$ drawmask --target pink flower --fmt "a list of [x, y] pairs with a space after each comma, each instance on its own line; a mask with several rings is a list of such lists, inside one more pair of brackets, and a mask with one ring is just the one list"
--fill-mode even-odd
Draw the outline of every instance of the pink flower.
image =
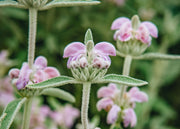
[[23, 65], [21, 69], [20, 70], [16, 69], [14, 69], [10, 70], [9, 75], [11, 78], [15, 80], [15, 82], [14, 82], [17, 87], [17, 89], [21, 89], [25, 87], [28, 84], [34, 83], [38, 83], [54, 77], [60, 76], [60, 74], [58, 70], [56, 68], [52, 67], [47, 67], [47, 61], [45, 57], [41, 56], [40, 56], [38, 57], [37, 57], [33, 65], [33, 67], [34, 68], [30, 69], [28, 64], [27, 63], [23, 63]]
[[123, 119], [124, 127], [128, 127], [129, 124], [130, 126], [133, 127], [136, 125], [137, 121], [136, 115], [133, 109], [131, 108], [127, 108], [129, 109], [125, 109], [123, 112], [124, 114]]
[[13, 88], [10, 82], [11, 79], [9, 77], [5, 77], [5, 78], [0, 79], [0, 107], [4, 108], [8, 103], [15, 99], [15, 97], [13, 93]]
[[114, 97], [115, 94], [118, 90], [116, 86], [116, 84], [111, 83], [106, 87], [101, 87], [98, 91], [97, 96], [98, 94], [98, 98], [105, 97]]
[[[67, 67], [70, 68], [74, 68], [79, 67], [83, 68], [89, 65], [91, 65], [91, 63], [89, 64], [87, 57], [87, 52], [86, 47], [83, 43], [79, 42], [74, 42], [70, 44], [64, 49], [64, 53], [63, 57], [65, 58], [69, 58], [68, 60]], [[96, 44], [93, 49], [91, 55], [92, 53], [93, 61], [92, 63], [93, 67], [102, 68], [108, 68], [110, 66], [111, 62], [109, 55], [114, 56], [116, 55], [116, 51], [114, 47], [114, 46], [107, 42], [101, 42], [97, 44]]]
[[101, 109], [106, 109], [104, 110], [109, 111], [111, 108], [113, 104], [114, 106], [114, 103], [112, 99], [108, 98], [102, 98], [102, 99], [98, 101], [97, 106], [98, 111], [103, 110]]
[[113, 105], [113, 106], [109, 112], [107, 118], [107, 122], [108, 124], [112, 124], [116, 122], [118, 118], [118, 115], [121, 110], [119, 106], [115, 105]]
[[72, 127], [76, 118], [79, 117], [80, 113], [78, 109], [71, 107], [73, 106], [67, 105], [66, 106], [61, 109], [61, 110], [54, 112], [53, 111], [50, 115], [51, 117], [55, 122], [56, 124], [63, 127], [70, 128]]
[[139, 88], [135, 87], [134, 87], [130, 89], [128, 93], [127, 91], [128, 96], [130, 97], [130, 101], [133, 102], [140, 102], [138, 103], [147, 102], [148, 101], [148, 97], [146, 93], [139, 90]]
[[124, 17], [120, 17], [115, 20], [114, 21], [112, 24], [111, 28], [112, 30], [116, 30], [115, 34], [114, 35], [114, 39], [117, 40], [117, 39], [123, 42], [128, 41], [131, 39], [135, 39], [141, 41], [143, 43], [150, 45], [151, 43], [151, 36], [155, 38], [159, 37], [158, 36], [158, 31], [156, 26], [152, 23], [147, 21], [143, 22], [138, 25], [137, 29], [132, 27], [132, 21], [129, 19]]

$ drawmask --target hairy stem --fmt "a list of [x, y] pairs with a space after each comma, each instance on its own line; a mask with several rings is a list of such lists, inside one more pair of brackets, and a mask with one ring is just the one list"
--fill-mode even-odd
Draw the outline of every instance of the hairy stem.
[[88, 120], [88, 109], [89, 101], [90, 93], [91, 83], [87, 82], [85, 83], [83, 83], [83, 92], [82, 99], [81, 114], [81, 120], [83, 128], [84, 129], [89, 129]]
[[22, 129], [29, 129], [30, 120], [31, 112], [32, 102], [32, 98], [27, 98], [26, 102], [25, 103], [24, 109], [23, 120]]
[[[128, 54], [125, 58], [123, 68], [123, 75], [124, 75], [128, 76], [130, 71], [131, 61], [132, 63], [132, 57], [129, 55]], [[120, 97], [120, 101], [121, 105], [122, 103], [123, 96], [126, 91], [126, 87], [128, 87], [124, 85], [121, 87]]]
[[29, 47], [28, 45], [28, 63], [30, 68], [32, 68], [33, 62], [34, 62], [35, 48], [36, 35], [37, 23], [37, 9], [33, 8], [30, 8], [29, 11], [29, 30], [28, 43]]

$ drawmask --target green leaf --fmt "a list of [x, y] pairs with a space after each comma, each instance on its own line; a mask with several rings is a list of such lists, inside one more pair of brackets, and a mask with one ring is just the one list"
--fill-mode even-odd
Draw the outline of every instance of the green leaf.
[[64, 7], [77, 6], [92, 5], [100, 4], [100, 2], [99, 1], [89, 0], [52, 0], [54, 1], [50, 2], [41, 8], [39, 9], [41, 10], [45, 10], [55, 7]]
[[101, 80], [97, 82], [94, 83], [114, 83], [121, 84], [129, 86], [141, 86], [149, 84], [145, 81], [144, 81], [137, 79], [127, 76], [114, 74], [109, 74], [107, 75]]
[[93, 41], [93, 38], [91, 29], [88, 29], [85, 35], [85, 37], [84, 41], [85, 45], [89, 42], [87, 41]]
[[74, 96], [73, 96], [69, 93], [63, 90], [56, 88], [46, 88], [48, 89], [44, 89], [42, 92], [43, 95], [46, 95], [59, 98], [60, 99], [61, 99], [71, 102], [75, 102], [75, 100]]
[[49, 88], [61, 86], [67, 84], [77, 84], [78, 83], [74, 78], [65, 76], [58, 76], [60, 77], [56, 77], [42, 82], [30, 85], [28, 85], [25, 87], [32, 89], [36, 89]]
[[13, 0], [2, 0], [4, 1], [0, 1], [0, 7], [13, 7], [22, 8], [26, 8], [24, 5], [20, 4], [17, 2]]
[[178, 55], [171, 55], [167, 54], [155, 53], [148, 53], [140, 56], [134, 57], [133, 58], [133, 59], [142, 60], [152, 60], [156, 59], [167, 60], [180, 60], [180, 56]]
[[3, 113], [1, 118], [0, 119], [0, 129], [9, 129], [11, 124], [12, 124], [13, 121], [18, 111], [19, 111], [23, 104], [26, 100], [26, 98], [21, 99], [15, 100], [9, 103], [5, 109]]

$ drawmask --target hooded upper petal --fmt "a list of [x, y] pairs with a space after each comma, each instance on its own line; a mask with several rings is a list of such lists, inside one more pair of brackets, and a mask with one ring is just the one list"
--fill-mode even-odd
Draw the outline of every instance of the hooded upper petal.
[[112, 124], [115, 123], [118, 118], [118, 114], [121, 110], [119, 106], [115, 105], [114, 104], [108, 114], [107, 118], [107, 122], [108, 124]]
[[121, 17], [116, 19], [115, 19], [112, 24], [111, 29], [112, 30], [117, 30], [121, 28], [119, 27], [123, 26], [121, 25], [127, 22], [131, 22], [129, 21], [131, 20], [125, 17]]
[[116, 50], [114, 46], [110, 43], [106, 42], [101, 42], [97, 44], [96, 44], [94, 48], [95, 53], [97, 53], [101, 55], [107, 55], [116, 56]]
[[34, 64], [35, 65], [37, 69], [43, 69], [47, 67], [47, 59], [45, 57], [41, 56], [40, 56], [36, 58]]
[[144, 102], [148, 101], [148, 97], [146, 93], [139, 90], [139, 88], [135, 87], [134, 87], [130, 89], [128, 93], [130, 96], [131, 103], [132, 102]]
[[60, 76], [60, 74], [58, 70], [54, 67], [46, 67], [44, 70], [44, 72], [48, 75], [48, 79]]
[[102, 87], [99, 89], [97, 94], [98, 98], [105, 97], [113, 97], [118, 89], [117, 90], [116, 84], [111, 83], [107, 86], [109, 87]]
[[71, 57], [76, 56], [80, 54], [82, 54], [86, 52], [86, 47], [83, 43], [79, 42], [73, 42], [67, 46], [66, 47], [64, 50], [64, 53], [63, 58]]
[[158, 30], [156, 26], [156, 25], [151, 22], [146, 21], [141, 23], [141, 24], [145, 25], [149, 31], [150, 35], [155, 38], [159, 37], [158, 36]]
[[131, 127], [131, 128], [135, 126], [137, 122], [137, 118], [135, 113], [133, 109], [131, 108], [127, 108], [129, 109], [125, 109], [123, 112], [124, 114], [123, 119], [124, 127], [128, 127], [129, 124]]
[[109, 109], [110, 108], [111, 108], [114, 103], [112, 99], [108, 98], [104, 98], [100, 100], [99, 100], [97, 104], [97, 107], [98, 111], [102, 110], [103, 109], [108, 111]]

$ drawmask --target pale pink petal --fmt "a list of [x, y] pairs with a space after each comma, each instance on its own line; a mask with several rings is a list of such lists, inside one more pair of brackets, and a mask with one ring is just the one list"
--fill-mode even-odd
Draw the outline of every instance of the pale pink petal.
[[109, 67], [111, 63], [111, 61], [109, 57], [108, 56], [104, 56], [104, 57], [108, 57], [108, 59], [101, 57], [95, 57], [95, 59], [93, 61], [93, 67], [102, 69], [103, 68], [107, 68], [105, 69], [109, 68]]
[[48, 75], [48, 79], [55, 77], [61, 76], [60, 75], [60, 74], [58, 70], [54, 67], [46, 67], [44, 70], [44, 72]]
[[127, 23], [125, 22], [130, 22], [130, 19], [129, 19], [125, 17], [122, 17], [115, 19], [112, 24], [111, 29], [112, 30], [117, 30], [121, 28], [122, 24]]
[[131, 39], [132, 37], [132, 35], [131, 30], [132, 32], [131, 22], [128, 22], [124, 23], [121, 27], [121, 29], [116, 32], [114, 37], [117, 39], [119, 39], [121, 41], [127, 41]]
[[141, 23], [146, 26], [149, 31], [151, 36], [155, 38], [159, 37], [158, 36], [158, 30], [156, 26], [156, 25], [151, 22], [146, 21]]
[[27, 63], [23, 63], [23, 65], [20, 71], [19, 77], [16, 84], [17, 88], [17, 89], [21, 89], [25, 87], [27, 84], [29, 80], [30, 76], [30, 75], [32, 72], [31, 68], [30, 70], [28, 64]]
[[146, 93], [139, 90], [139, 88], [135, 87], [133, 87], [133, 89], [132, 87], [128, 93], [130, 96], [131, 103], [132, 102], [141, 102], [139, 103], [144, 102], [148, 101], [148, 97]]
[[99, 100], [97, 104], [97, 107], [98, 111], [103, 110], [101, 109], [108, 110], [110, 108], [111, 108], [114, 103], [112, 99], [108, 98], [102, 98], [104, 99]]
[[115, 105], [113, 105], [107, 116], [107, 122], [108, 124], [112, 124], [115, 123], [118, 118], [118, 115], [121, 110], [119, 106]]
[[45, 69], [43, 68], [47, 67], [47, 59], [45, 57], [41, 56], [40, 56], [36, 58], [34, 64], [38, 69]]
[[103, 55], [107, 55], [116, 56], [116, 50], [114, 46], [110, 43], [106, 42], [101, 42], [97, 44], [96, 44], [94, 48], [95, 54], [97, 52], [99, 54]]
[[88, 62], [86, 58], [84, 57], [83, 57], [79, 59], [79, 63], [81, 68], [83, 68], [87, 66], [88, 64]]
[[109, 87], [102, 87], [99, 89], [97, 94], [98, 98], [105, 97], [113, 97], [118, 90], [116, 86], [116, 84], [111, 83], [107, 86]]
[[66, 47], [64, 50], [64, 53], [63, 58], [71, 57], [76, 56], [80, 54], [82, 54], [86, 52], [86, 47], [83, 43], [79, 42], [73, 42], [67, 46]]
[[124, 127], [128, 127], [130, 124], [131, 128], [135, 126], [137, 122], [137, 118], [135, 113], [133, 109], [131, 108], [127, 108], [129, 109], [125, 109], [123, 112], [124, 115], [123, 118]]
[[33, 83], [34, 81], [34, 83], [38, 83], [44, 81], [48, 79], [48, 74], [43, 71], [45, 70], [40, 70], [36, 71], [36, 73], [34, 75]]
[[47, 106], [41, 106], [40, 108], [40, 112], [43, 117], [47, 117], [51, 112], [49, 107]]
[[18, 78], [19, 76], [20, 70], [15, 68], [14, 68], [9, 71], [9, 75], [11, 79]]
[[145, 26], [146, 25], [141, 24], [137, 31], [137, 35], [136, 36], [137, 40], [139, 40], [144, 43], [150, 44], [151, 43], [151, 39], [149, 31]]

